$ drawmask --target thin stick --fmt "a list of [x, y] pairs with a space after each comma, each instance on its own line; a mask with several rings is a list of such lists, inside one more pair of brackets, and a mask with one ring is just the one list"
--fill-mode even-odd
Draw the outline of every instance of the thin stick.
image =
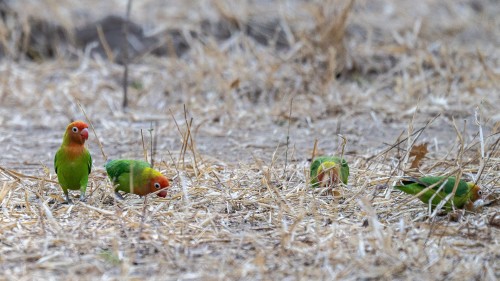
[[58, 182], [53, 180], [46, 179], [34, 176], [25, 175], [20, 173], [13, 170], [10, 170], [1, 166], [0, 165], [0, 170], [4, 171], [6, 174], [10, 176], [17, 181], [21, 181], [21, 178], [25, 178], [37, 180], [43, 181], [42, 180], [53, 183], [58, 184]]
[[479, 106], [477, 106], [475, 112], [475, 122], [479, 129], [479, 137], [481, 153], [481, 158], [484, 159], [485, 155], [485, 149], [483, 132], [482, 127], [482, 120], [481, 115], [479, 112], [480, 109]]
[[106, 210], [89, 205], [84, 203], [80, 201], [78, 203], [83, 206], [87, 208], [95, 211], [102, 214], [109, 215], [113, 216], [117, 214], [116, 213], [112, 211]]
[[197, 176], [199, 172], [199, 170], [197, 156], [196, 152], [195, 151], [195, 147], [193, 139], [193, 134], [191, 133], [191, 129], [193, 121], [193, 118], [190, 119], [189, 128], [189, 134], [190, 148], [193, 155], [194, 165], [195, 163], [195, 171]]
[[[177, 162], [178, 162], [177, 165], [178, 166], [182, 157], [182, 153], [184, 150], [185, 140], [185, 136], [181, 130], [177, 121], [176, 120], [175, 116], [174, 116], [172, 111], [169, 109], [171, 115], [178, 130], [180, 135], [181, 135], [183, 141], [181, 149], [179, 154], [179, 158]], [[184, 168], [184, 163], [183, 166]]]
[[108, 43], [104, 33], [101, 25], [100, 24], [96, 27], [99, 39], [100, 40], [107, 57], [110, 62], [113, 62], [115, 57], [114, 58], [114, 54]]
[[154, 157], [156, 150], [157, 133], [153, 136], [154, 127], [153, 129], [153, 120], [150, 124], [150, 129], [148, 129], [148, 130], [150, 134], [150, 155], [151, 167], [154, 167]]
[[342, 139], [341, 152], [341, 157], [339, 158], [344, 159], [345, 149], [345, 147], [347, 143], [347, 138], [344, 136], [340, 134], [338, 136]]
[[195, 161], [194, 170], [197, 175], [198, 173], [198, 167], [196, 154], [194, 148], [194, 142], [193, 142], [191, 129], [193, 121], [193, 119], [191, 116], [189, 123], [187, 117], [188, 114], [187, 109], [185, 104], [184, 106], [184, 112], [185, 122], [187, 130], [186, 134], [184, 135], [183, 146], [181, 152], [182, 153], [183, 167], [185, 167], [185, 155], [188, 147], [188, 145], [193, 155], [194, 163]]
[[285, 160], [285, 162], [283, 170], [283, 177], [285, 177], [286, 173], [288, 158], [289, 143], [290, 137], [290, 133], [291, 119], [293, 103], [293, 96], [290, 100], [290, 107], [289, 112], [288, 125], [286, 141]]
[[90, 125], [93, 132], [95, 136], [99, 146], [105, 162], [107, 162], [108, 158], [103, 149], [103, 146], [97, 135], [94, 127], [93, 124], [83, 108], [79, 100], [76, 100], [77, 104], [84, 115], [87, 121]]
[[128, 107], [128, 75], [129, 53], [128, 46], [129, 42], [128, 38], [129, 32], [129, 25], [131, 9], [132, 4], [132, 0], [128, 0], [127, 5], [126, 16], [126, 20], [124, 26], [125, 45], [123, 46], [124, 48], [124, 65], [123, 86], [123, 101], [122, 108], [124, 109]]
[[313, 149], [311, 157], [311, 161], [313, 161], [316, 155], [317, 149], [318, 139], [315, 139], [313, 147]]
[[191, 117], [190, 121], [189, 119], [188, 132], [188, 137], [187, 139], [188, 143], [186, 143], [186, 148], [187, 150], [187, 144], [191, 150], [192, 155], [193, 153], [194, 166], [196, 175], [198, 175], [200, 169], [198, 167], [198, 161], [196, 157], [196, 153], [194, 148], [193, 133], [191, 132], [191, 128], [193, 125], [193, 118]]
[[183, 136], [183, 134], [177, 122], [173, 113], [171, 109], [169, 109], [169, 111], [172, 117], [177, 128], [180, 135]]
[[142, 129], [140, 130], [141, 134], [141, 138], [143, 150], [144, 157], [146, 162], [148, 162], [147, 148], [145, 146], [144, 138], [143, 134], [143, 130]]
[[[368, 157], [367, 161], [369, 161], [382, 155], [383, 155], [388, 152], [394, 148], [399, 146], [399, 145], [407, 140], [408, 140], [409, 137], [407, 137], [391, 145], [386, 149], [381, 152], [370, 157]], [[441, 114], [442, 113], [439, 113], [425, 124], [425, 125], [411, 134], [410, 136], [413, 136], [418, 134], [420, 136], [424, 130], [438, 118]], [[418, 137], [414, 139], [414, 143], [415, 142]], [[408, 150], [407, 153], [409, 153]]]

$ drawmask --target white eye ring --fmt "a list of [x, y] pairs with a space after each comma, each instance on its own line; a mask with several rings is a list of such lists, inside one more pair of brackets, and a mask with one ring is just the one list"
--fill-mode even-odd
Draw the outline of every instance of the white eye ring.
[[78, 132], [78, 128], [76, 127], [72, 127], [72, 131], [75, 133], [77, 133]]
[[482, 190], [479, 190], [478, 193], [478, 195], [482, 196], [481, 195], [483, 194]]
[[159, 183], [155, 183], [154, 186], [156, 189], [160, 189], [161, 185]]

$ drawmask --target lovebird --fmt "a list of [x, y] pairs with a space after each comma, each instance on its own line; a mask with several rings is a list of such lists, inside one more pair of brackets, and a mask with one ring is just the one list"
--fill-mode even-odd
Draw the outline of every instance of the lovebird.
[[115, 193], [118, 198], [123, 199], [118, 191], [123, 191], [123, 192], [136, 194], [142, 196], [159, 191], [157, 195], [164, 198], [167, 194], [166, 188], [169, 187], [169, 180], [159, 172], [153, 169], [148, 162], [137, 160], [111, 160], [104, 164], [109, 177], [115, 188]]
[[[452, 193], [456, 181], [456, 177], [448, 177], [448, 178], [436, 176], [428, 176], [420, 178], [407, 178], [402, 181], [403, 185], [394, 187], [406, 193], [414, 195], [417, 194], [427, 187], [435, 184], [435, 186], [422, 194], [419, 198], [422, 202], [428, 204], [432, 196], [436, 194], [432, 200], [431, 206], [434, 208], [448, 195]], [[475, 206], [474, 204], [477, 200], [482, 199], [483, 193], [480, 187], [472, 182], [466, 182], [460, 179], [454, 196], [447, 201], [443, 207], [448, 211], [452, 209], [452, 204], [457, 208], [465, 208], [468, 210], [472, 210]], [[444, 185], [438, 193], [437, 190], [444, 184]]]
[[346, 160], [338, 157], [330, 156], [318, 156], [313, 161], [310, 166], [310, 182], [313, 187], [322, 187], [331, 186], [340, 182], [347, 184], [348, 179], [349, 175], [349, 168]]
[[80, 190], [80, 201], [86, 201], [85, 194], [88, 181], [88, 177], [91, 171], [92, 163], [91, 155], [88, 150], [84, 145], [89, 135], [87, 124], [81, 121], [75, 121], [68, 125], [64, 134], [62, 143], [55, 155], [54, 162], [55, 171], [57, 175], [58, 181], [65, 195], [67, 203], [72, 203], [72, 202], [68, 195], [68, 189], [73, 190]]

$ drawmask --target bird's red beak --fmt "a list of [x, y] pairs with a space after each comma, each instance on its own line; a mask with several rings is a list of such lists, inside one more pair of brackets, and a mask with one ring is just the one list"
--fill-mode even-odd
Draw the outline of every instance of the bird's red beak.
[[85, 140], [89, 139], [88, 138], [89, 133], [87, 128], [85, 128], [80, 132], [82, 133], [80, 133], [83, 139]]
[[157, 193], [158, 196], [164, 198], [167, 196], [167, 190], [165, 189]]

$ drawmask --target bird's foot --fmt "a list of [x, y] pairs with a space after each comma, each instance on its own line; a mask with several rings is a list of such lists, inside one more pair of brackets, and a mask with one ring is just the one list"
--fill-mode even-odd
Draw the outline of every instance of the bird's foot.
[[456, 222], [460, 221], [460, 220], [463, 216], [463, 211], [459, 210], [455, 210], [448, 213], [448, 217], [449, 221]]
[[86, 202], [87, 200], [86, 196], [85, 195], [85, 189], [80, 189], [80, 201], [82, 202]]

